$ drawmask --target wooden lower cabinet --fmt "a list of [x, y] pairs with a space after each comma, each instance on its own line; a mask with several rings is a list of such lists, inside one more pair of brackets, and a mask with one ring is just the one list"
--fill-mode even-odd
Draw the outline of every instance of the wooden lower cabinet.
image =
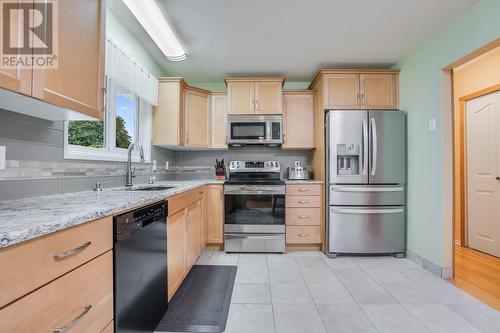
[[113, 256], [111, 250], [104, 254], [22, 298], [0, 310], [0, 332], [4, 333], [11, 332], [27, 332], [34, 333], [59, 332], [56, 330], [72, 324], [71, 333], [100, 332], [113, 320]]
[[186, 209], [185, 222], [186, 253], [185, 254], [185, 271], [188, 272], [190, 268], [194, 265], [201, 252], [201, 224], [202, 214], [201, 203], [200, 201], [190, 206]]
[[114, 333], [114, 321], [111, 321], [104, 329], [104, 330], [100, 332], [102, 333]]
[[172, 298], [178, 288], [191, 268], [196, 262], [202, 251], [204, 246], [203, 241], [204, 217], [203, 208], [204, 190], [196, 189], [191, 191], [181, 194], [169, 199], [169, 212], [171, 206], [175, 211], [167, 219], [167, 252], [168, 274], [168, 301]]
[[321, 212], [321, 208], [286, 208], [286, 225], [320, 225]]
[[286, 186], [286, 244], [292, 246], [296, 245], [303, 246], [314, 246], [319, 247], [322, 243], [322, 226], [323, 228], [321, 184], [296, 184]]
[[207, 201], [206, 222], [207, 226], [206, 230], [207, 234], [207, 243], [212, 244], [223, 244], [224, 212], [224, 194], [223, 185], [208, 185], [206, 193], [207, 197]]
[[289, 225], [286, 229], [286, 242], [292, 244], [315, 243], [321, 243], [320, 234], [320, 226], [299, 226], [295, 225], [291, 226]]
[[185, 231], [185, 226], [184, 222], [185, 218], [185, 213], [183, 209], [171, 217], [170, 215], [167, 220], [167, 251], [168, 273], [168, 299], [170, 300], [173, 295], [182, 282], [185, 275], [185, 239], [184, 235]]
[[321, 203], [321, 197], [319, 196], [286, 196], [286, 204], [287, 208], [290, 207], [300, 208], [301, 207], [313, 207], [318, 208], [322, 206]]
[[104, 253], [112, 248], [112, 217], [107, 217], [36, 239], [0, 250], [0, 266], [2, 270], [0, 276], [0, 308], [77, 267]]

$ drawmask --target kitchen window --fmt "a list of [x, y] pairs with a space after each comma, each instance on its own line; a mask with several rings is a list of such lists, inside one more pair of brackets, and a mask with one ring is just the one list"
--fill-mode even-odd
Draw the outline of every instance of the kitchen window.
[[[77, 159], [111, 161], [127, 161], [127, 149], [131, 142], [139, 142], [143, 147], [146, 161], [150, 161], [151, 149], [152, 115], [152, 106], [132, 92], [108, 79], [107, 84], [106, 106], [103, 120], [87, 121], [65, 121], [65, 134], [64, 155], [65, 159]], [[133, 154], [133, 161], [139, 162], [138, 154]]]

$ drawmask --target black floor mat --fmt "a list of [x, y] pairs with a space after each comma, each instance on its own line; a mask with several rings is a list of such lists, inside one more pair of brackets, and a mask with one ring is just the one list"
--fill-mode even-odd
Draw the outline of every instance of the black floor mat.
[[155, 331], [158, 332], [197, 332], [210, 333], [223, 332], [225, 329], [237, 267], [235, 266], [219, 266], [195, 265], [190, 271], [185, 279], [169, 303], [167, 312]]

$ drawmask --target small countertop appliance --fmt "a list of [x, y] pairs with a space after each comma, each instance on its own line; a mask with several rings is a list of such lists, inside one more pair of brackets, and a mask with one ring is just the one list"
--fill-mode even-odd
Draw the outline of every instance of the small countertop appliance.
[[309, 169], [306, 167], [302, 166], [302, 165], [301, 161], [295, 161], [293, 167], [288, 167], [288, 179], [291, 180], [308, 180], [309, 178]]

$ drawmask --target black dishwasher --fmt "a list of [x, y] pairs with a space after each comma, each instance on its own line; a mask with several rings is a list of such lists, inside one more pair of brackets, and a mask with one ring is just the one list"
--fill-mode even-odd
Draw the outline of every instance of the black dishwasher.
[[113, 253], [114, 257], [114, 316], [116, 333], [140, 333], [153, 332], [167, 310], [168, 305], [167, 296], [167, 202], [163, 201], [158, 203], [129, 212], [115, 217], [113, 225], [114, 243]]

